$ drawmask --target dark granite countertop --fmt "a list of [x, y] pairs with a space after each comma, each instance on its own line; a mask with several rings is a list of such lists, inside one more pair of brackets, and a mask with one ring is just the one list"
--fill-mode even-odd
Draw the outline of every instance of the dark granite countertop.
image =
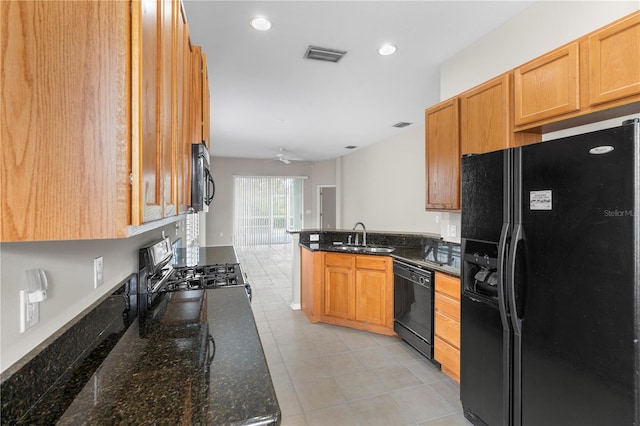
[[[406, 247], [389, 245], [396, 249], [390, 253], [358, 253], [360, 254], [390, 256], [394, 258], [414, 265], [422, 268], [445, 273], [453, 276], [460, 277], [460, 270], [459, 266], [452, 266], [441, 263], [425, 260], [425, 256], [423, 248], [419, 247]], [[341, 246], [332, 243], [318, 242], [300, 242], [299, 246], [303, 247], [312, 251], [324, 251], [345, 253], [345, 251], [337, 248]]]
[[281, 414], [251, 308], [244, 287], [227, 288], [166, 293], [153, 311], [135, 320], [59, 420], [58, 424], [223, 424], [227, 425], [280, 424]]

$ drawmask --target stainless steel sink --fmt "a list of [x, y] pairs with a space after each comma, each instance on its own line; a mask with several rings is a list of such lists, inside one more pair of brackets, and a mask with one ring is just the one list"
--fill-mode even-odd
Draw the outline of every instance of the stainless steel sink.
[[341, 251], [349, 252], [366, 253], [380, 253], [382, 254], [394, 252], [395, 248], [391, 247], [367, 246], [342, 245], [343, 246], [334, 246], [333, 249]]
[[393, 252], [396, 248], [388, 247], [363, 247], [363, 251], [371, 253], [389, 253]]

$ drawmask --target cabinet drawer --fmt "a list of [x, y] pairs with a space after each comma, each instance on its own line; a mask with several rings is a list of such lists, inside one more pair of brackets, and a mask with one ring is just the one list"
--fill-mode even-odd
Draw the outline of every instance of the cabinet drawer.
[[356, 268], [363, 269], [385, 270], [387, 267], [387, 259], [383, 257], [375, 256], [356, 256]]
[[325, 253], [325, 264], [328, 266], [339, 266], [351, 268], [354, 256], [349, 254]]
[[460, 299], [460, 282], [459, 278], [454, 277], [436, 272], [435, 277], [435, 291], [438, 292], [443, 293], [459, 301]]
[[460, 321], [460, 302], [448, 296], [438, 292], [435, 292], [435, 311], [446, 315], [455, 320]]
[[460, 371], [460, 354], [459, 350], [453, 347], [438, 337], [434, 337], [434, 358], [441, 363], [444, 372], [452, 376], [455, 380], [459, 381]]
[[450, 344], [456, 348], [459, 348], [460, 344], [460, 323], [447, 316], [440, 313], [436, 312], [434, 316], [435, 320], [435, 334], [440, 338]]

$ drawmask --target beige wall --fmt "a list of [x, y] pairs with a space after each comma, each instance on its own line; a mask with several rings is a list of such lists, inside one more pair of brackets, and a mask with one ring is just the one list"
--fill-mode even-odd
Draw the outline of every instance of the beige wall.
[[287, 165], [278, 161], [221, 157], [212, 157], [211, 166], [216, 185], [216, 194], [209, 211], [206, 216], [206, 244], [211, 246], [232, 244], [233, 228], [233, 175], [250, 176], [302, 176], [307, 177], [304, 184], [304, 210], [303, 224], [305, 228], [316, 227], [316, 219], [317, 203], [315, 196], [317, 185], [328, 185], [335, 184], [335, 161], [311, 162], [294, 161]]
[[[1, 243], [0, 248], [0, 340], [0, 367], [3, 371], [17, 361], [93, 303], [104, 295], [111, 292], [119, 283], [132, 273], [138, 272], [138, 249], [150, 242], [160, 239], [162, 230], [174, 241], [178, 238], [184, 238], [184, 219], [157, 230], [126, 239], [76, 241], [10, 243]], [[40, 322], [22, 334], [19, 331], [19, 290], [27, 287], [25, 271], [34, 268], [45, 269], [49, 283], [48, 298], [40, 304]], [[97, 289], [93, 289], [93, 258], [103, 256], [104, 266], [104, 284]]]
[[342, 184], [341, 188], [342, 222], [344, 228], [351, 228], [358, 221], [362, 221], [369, 230], [440, 233], [440, 225], [436, 223], [436, 213], [426, 212], [424, 208], [425, 200], [425, 183], [424, 126], [419, 123], [412, 127], [399, 131], [398, 135], [374, 145], [366, 147], [342, 157], [340, 173]]

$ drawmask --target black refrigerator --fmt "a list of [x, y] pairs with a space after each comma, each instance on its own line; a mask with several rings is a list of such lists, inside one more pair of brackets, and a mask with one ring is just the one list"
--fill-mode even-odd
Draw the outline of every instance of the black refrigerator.
[[640, 425], [640, 196], [640, 120], [633, 119], [618, 127], [491, 153], [463, 156], [462, 161], [462, 223], [461, 372], [460, 395], [466, 419], [477, 425], [617, 425]]

